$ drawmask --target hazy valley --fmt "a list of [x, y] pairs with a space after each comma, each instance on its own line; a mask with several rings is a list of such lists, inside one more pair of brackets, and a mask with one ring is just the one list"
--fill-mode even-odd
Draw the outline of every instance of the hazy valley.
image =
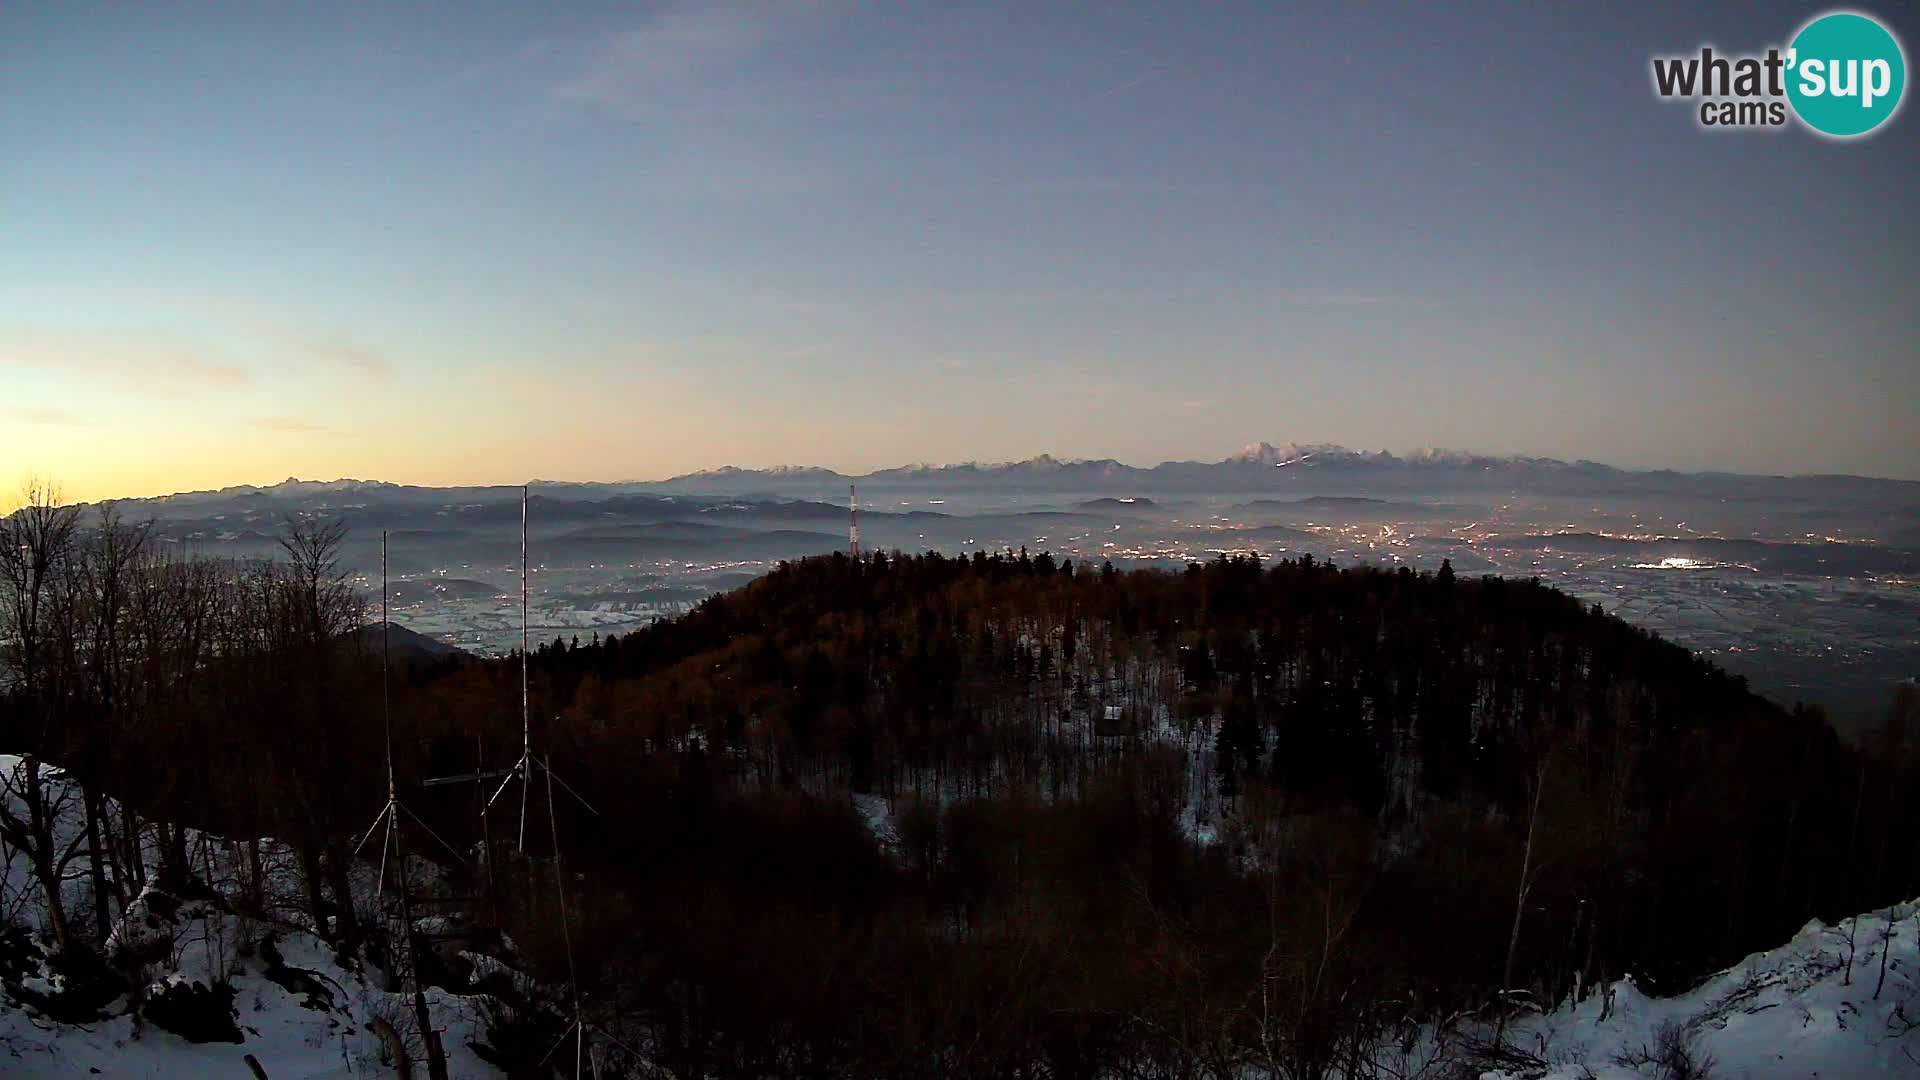
[[[849, 484], [858, 485], [862, 539], [868, 550], [959, 553], [1025, 549], [1098, 565], [1175, 567], [1228, 554], [1434, 570], [1448, 559], [1459, 573], [1534, 577], [1708, 656], [1782, 702], [1822, 702], [1848, 731], [1876, 717], [1893, 685], [1920, 671], [1920, 483], [1849, 478], [1796, 478], [1625, 471], [1594, 465], [1449, 454], [1407, 458], [1262, 444], [1222, 462], [1142, 468], [1041, 459], [1004, 466], [917, 467], [851, 477], [819, 469], [719, 470], [644, 484], [533, 482], [531, 489], [531, 635], [535, 643], [624, 632], [743, 583], [783, 560], [846, 549]], [[272, 555], [285, 518], [338, 518], [350, 526], [344, 561], [372, 596], [380, 530], [390, 532], [394, 619], [451, 647], [500, 654], [519, 645], [518, 488], [413, 488], [368, 481], [284, 483], [124, 503], [129, 516], [153, 515], [162, 541], [213, 554]]]

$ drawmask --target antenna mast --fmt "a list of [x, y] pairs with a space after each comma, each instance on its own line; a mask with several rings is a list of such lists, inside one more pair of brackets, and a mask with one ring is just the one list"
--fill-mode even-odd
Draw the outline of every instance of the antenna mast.
[[[381, 553], [382, 587], [382, 624], [381, 631], [382, 653], [382, 695], [384, 742], [387, 777], [387, 801], [381, 812], [354, 848], [353, 853], [356, 857], [378, 830], [385, 828], [378, 895], [383, 895], [389, 851], [398, 851], [400, 843], [399, 830], [403, 814], [457, 859], [461, 859], [459, 853], [398, 800], [391, 730], [390, 703], [390, 636], [391, 622], [388, 607], [390, 588], [388, 573], [388, 535], [383, 529]], [[405, 865], [401, 861], [398, 869], [404, 898]]]
[[520, 815], [515, 849], [526, 856], [526, 823], [529, 795], [534, 783], [534, 769], [544, 774], [556, 896], [567, 964], [569, 992], [573, 1014], [570, 1022], [548, 1057], [570, 1037], [575, 1038], [575, 1077], [582, 1076], [583, 1056], [587, 1053], [589, 1032], [598, 1029], [586, 1018], [577, 985], [577, 973], [570, 930], [571, 916], [567, 907], [564, 874], [561, 867], [560, 837], [557, 823], [555, 785], [590, 813], [598, 813], [589, 803], [554, 773], [547, 761], [533, 752], [531, 742], [529, 664], [530, 649], [528, 528], [530, 495], [528, 487], [523, 485], [521, 524], [521, 672], [523, 749], [521, 755], [481, 810], [483, 832], [490, 809], [516, 779], [520, 782]]
[[[529, 693], [529, 668], [528, 517], [529, 496], [527, 486], [522, 488], [521, 544], [521, 589], [522, 641], [521, 651], [523, 748], [521, 756], [507, 771], [505, 778], [486, 803], [482, 813], [483, 818], [516, 779], [521, 782], [519, 823], [516, 835], [516, 850], [525, 855], [526, 823], [529, 792], [532, 786], [534, 768], [543, 771], [548, 782], [550, 816], [552, 812], [551, 788], [556, 784], [590, 813], [598, 813], [571, 787], [554, 775], [546, 760], [534, 754], [531, 747]], [[554, 857], [558, 858], [557, 835]]]
[[389, 610], [390, 593], [388, 547], [388, 531], [383, 528], [381, 538], [382, 601], [381, 605], [382, 659], [382, 695], [383, 731], [389, 804], [396, 802], [390, 710], [390, 634], [391, 622]]
[[849, 532], [849, 556], [857, 562], [861, 557], [861, 544], [858, 517], [857, 492], [855, 485], [849, 484], [849, 511], [850, 515]]
[[396, 971], [402, 984], [412, 981], [412, 1009], [427, 1055], [430, 1080], [447, 1080], [447, 1065], [437, 1031], [433, 1030], [430, 1014], [418, 975], [414, 941], [415, 931], [409, 895], [406, 858], [401, 827], [403, 813], [458, 860], [459, 854], [398, 800], [391, 729], [390, 696], [390, 587], [387, 530], [382, 531], [381, 542], [382, 623], [381, 628], [382, 713], [387, 779], [387, 803], [353, 851], [356, 857], [376, 831], [384, 830], [376, 898], [383, 901], [390, 855], [396, 879], [396, 902], [402, 971]]
[[[523, 745], [522, 763], [531, 760], [529, 692], [529, 659], [530, 645], [529, 628], [528, 533], [530, 494], [528, 486], [523, 485], [520, 542], [521, 629], [522, 633], [521, 653]], [[527, 784], [523, 783], [521, 795], [521, 818], [518, 839], [519, 846], [524, 852], [524, 842]]]

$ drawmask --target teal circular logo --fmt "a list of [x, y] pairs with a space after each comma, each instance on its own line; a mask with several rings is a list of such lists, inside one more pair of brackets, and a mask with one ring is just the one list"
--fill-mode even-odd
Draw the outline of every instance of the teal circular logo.
[[1787, 96], [1801, 121], [1817, 132], [1839, 139], [1863, 135], [1879, 127], [1897, 111], [1905, 88], [1905, 59], [1900, 44], [1887, 29], [1871, 17], [1851, 12], [1835, 12], [1816, 18], [1801, 29], [1789, 45]]

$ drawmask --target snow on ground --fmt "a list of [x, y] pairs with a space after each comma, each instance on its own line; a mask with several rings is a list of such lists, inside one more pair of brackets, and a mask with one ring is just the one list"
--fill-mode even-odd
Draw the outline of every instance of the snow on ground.
[[[47, 952], [43, 939], [46, 906], [26, 853], [0, 834], [0, 1076], [19, 1078], [97, 1076], [177, 1080], [249, 1076], [243, 1056], [252, 1054], [273, 1080], [394, 1076], [376, 1021], [384, 1019], [399, 1031], [412, 1031], [410, 997], [384, 991], [385, 975], [374, 965], [338, 958], [308, 925], [283, 917], [300, 891], [290, 853], [269, 841], [263, 848], [272, 921], [241, 916], [223, 899], [185, 901], [147, 889], [131, 900], [114, 929], [108, 954], [118, 957], [124, 944], [146, 956], [143, 984], [150, 1002], [141, 1019], [134, 1016], [121, 972], [70, 973]], [[441, 1031], [453, 1080], [492, 1080], [502, 1075], [471, 1048], [486, 1032], [481, 1000], [430, 987], [427, 996], [433, 1025]], [[57, 768], [37, 766], [54, 810], [56, 841], [64, 848], [79, 839], [82, 806], [76, 791]], [[185, 1010], [192, 1022], [227, 1030], [195, 1042], [160, 1026], [154, 999], [172, 995], [199, 999]], [[0, 807], [21, 818], [26, 765], [18, 757], [0, 754]], [[236, 852], [223, 841], [194, 835], [190, 845], [214, 864], [216, 881], [229, 881]], [[70, 914], [85, 912], [85, 877], [78, 862], [68, 870], [62, 891]], [[205, 1005], [214, 986], [231, 986], [231, 1007]], [[425, 1070], [419, 1046], [413, 1047], [418, 1069]], [[90, 998], [82, 986], [106, 988]], [[476, 967], [475, 978], [493, 969]]]
[[855, 809], [883, 850], [891, 854], [899, 850], [899, 837], [892, 810], [888, 799], [881, 795], [853, 793], [851, 797]]
[[[160, 1080], [196, 1080], [203, 1077], [247, 1077], [244, 1055], [254, 1056], [273, 1080], [314, 1080], [395, 1075], [372, 1024], [378, 1016], [402, 1031], [412, 1028], [407, 998], [378, 990], [379, 973], [345, 971], [323, 943], [304, 932], [293, 932], [276, 942], [284, 963], [274, 966], [261, 954], [227, 961], [235, 1022], [242, 1041], [193, 1042], [148, 1022], [141, 1028], [127, 1012], [124, 996], [106, 1007], [110, 1017], [87, 1023], [59, 1024], [0, 989], [0, 1075], [19, 1080], [93, 1075]], [[484, 1017], [473, 1000], [430, 988], [428, 1005], [446, 1048], [452, 1080], [494, 1080], [504, 1075], [476, 1055], [469, 1043], [483, 1037]], [[208, 954], [192, 943], [183, 949], [179, 970], [156, 974], [155, 983], [206, 983]], [[216, 914], [201, 922], [202, 927], [231, 919]], [[188, 926], [187, 937], [214, 935]]]
[[[1880, 911], [1829, 926], [1813, 921], [1784, 946], [1753, 955], [1686, 994], [1660, 1000], [1643, 996], [1629, 980], [1614, 984], [1610, 1015], [1601, 996], [1508, 1026], [1507, 1043], [1544, 1061], [1548, 1068], [1487, 1072], [1488, 1080], [1528, 1077], [1538, 1080], [1619, 1080], [1667, 1076], [1656, 1059], [1662, 1028], [1671, 1026], [1698, 1061], [1712, 1060], [1708, 1076], [1730, 1080], [1841, 1080], [1845, 1078], [1920, 1077], [1920, 901]], [[1887, 963], [1884, 986], [1879, 979], [1883, 952]]]
[[[247, 1075], [242, 1056], [252, 1053], [274, 1080], [323, 1080], [394, 1075], [376, 1027], [381, 1019], [409, 1031], [408, 999], [382, 990], [385, 979], [374, 965], [338, 959], [310, 927], [277, 915], [272, 921], [243, 918], [225, 904], [143, 893], [130, 904], [115, 937], [150, 950], [145, 982], [149, 997], [222, 982], [232, 988], [231, 1010], [216, 1008], [209, 1014], [241, 1041], [190, 1041], [150, 1020], [137, 1024], [124, 992], [63, 1023], [47, 1015], [47, 998], [71, 987], [32, 936], [44, 911], [23, 852], [0, 841], [0, 1076], [27, 1078], [99, 1075], [160, 1080]], [[1920, 900], [1829, 926], [1814, 922], [1779, 948], [1755, 954], [1685, 994], [1659, 1000], [1645, 996], [1628, 979], [1549, 1014], [1522, 1017], [1506, 1025], [1503, 1043], [1533, 1063], [1486, 1071], [1487, 1080], [1619, 1080], [1673, 1076], [1659, 1058], [1663, 1041], [1682, 1045], [1717, 1078], [1736, 1080], [1920, 1077]], [[481, 999], [430, 988], [429, 1005], [456, 1080], [489, 1080], [502, 1075], [472, 1050], [485, 1033]], [[78, 803], [56, 769], [41, 767], [60, 813], [57, 831], [64, 845], [77, 835]], [[898, 845], [895, 822], [884, 797], [860, 796], [854, 805], [883, 844]], [[272, 892], [297, 895], [297, 881], [283, 846], [264, 851]], [[0, 754], [0, 796], [16, 814], [23, 764]], [[210, 837], [202, 850], [219, 871], [235, 854]], [[467, 953], [477, 979], [499, 970], [499, 960]], [[1209, 823], [1191, 808], [1182, 826], [1203, 841]], [[79, 874], [69, 877], [69, 910], [82, 911]], [[1184, 736], [1189, 750], [1205, 751], [1206, 733]], [[1202, 769], [1188, 784], [1203, 791], [1211, 778]]]
[[[1176, 824], [1184, 838], [1197, 846], [1210, 847], [1221, 842], [1233, 820], [1220, 795], [1215, 742], [1220, 724], [1218, 716], [1195, 719], [1183, 726], [1175, 720], [1171, 710], [1162, 702], [1145, 711], [1147, 745], [1177, 748], [1185, 757], [1184, 795]], [[950, 777], [945, 783], [920, 786], [894, 795], [848, 793], [852, 805], [884, 852], [898, 855], [901, 846], [896, 815], [901, 801], [909, 797], [928, 800], [942, 809], [978, 796], [959, 779]], [[1063, 720], [1056, 732], [1069, 743], [1079, 739], [1083, 749], [1104, 743], [1111, 746], [1128, 742], [1128, 736], [1100, 734], [1094, 717], [1099, 705]], [[1002, 766], [990, 776], [989, 791], [1009, 785], [1030, 784], [1044, 798], [1050, 789], [1044, 775], [1014, 775]], [[1079, 790], [1079, 784], [1070, 778], [1065, 785], [1069, 792]]]

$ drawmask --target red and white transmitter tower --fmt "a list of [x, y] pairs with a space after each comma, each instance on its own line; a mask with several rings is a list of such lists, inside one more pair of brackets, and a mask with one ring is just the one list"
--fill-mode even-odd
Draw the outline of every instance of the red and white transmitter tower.
[[857, 560], [861, 558], [861, 551], [860, 532], [858, 518], [857, 491], [855, 485], [849, 484], [849, 554], [852, 559]]

